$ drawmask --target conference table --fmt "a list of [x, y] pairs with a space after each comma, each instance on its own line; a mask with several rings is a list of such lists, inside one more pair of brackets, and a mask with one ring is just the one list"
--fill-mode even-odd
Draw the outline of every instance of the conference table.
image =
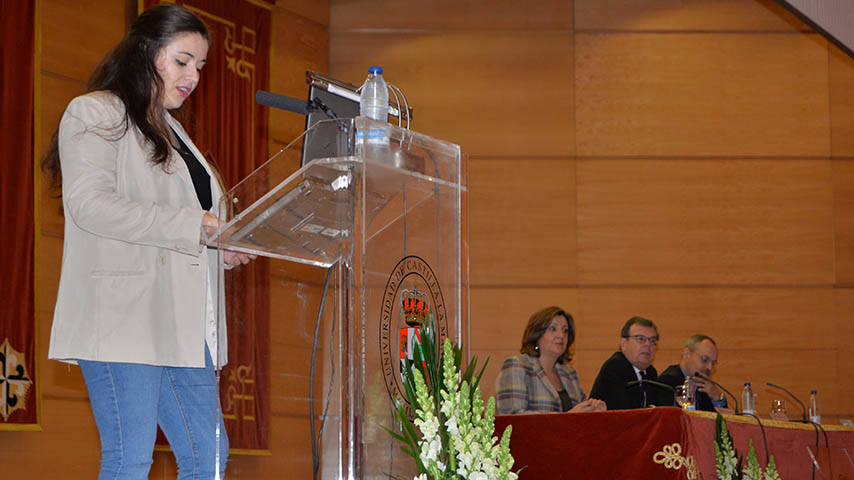
[[[521, 469], [519, 480], [574, 479], [717, 479], [714, 446], [716, 412], [684, 411], [673, 406], [643, 409], [600, 412], [509, 415], [495, 416], [496, 435], [500, 435], [508, 425], [512, 425], [510, 448], [515, 460], [513, 471]], [[854, 478], [845, 474], [848, 453], [854, 454], [854, 428], [837, 425], [823, 425], [824, 433], [811, 424], [761, 419], [751, 417], [723, 414], [739, 456], [747, 457], [748, 443], [752, 438], [760, 466], [766, 466], [765, 441], [783, 480], [821, 479], [821, 469], [813, 475], [813, 461], [807, 447], [826, 447], [812, 450], [818, 454], [832, 452], [835, 465], [834, 478]]]

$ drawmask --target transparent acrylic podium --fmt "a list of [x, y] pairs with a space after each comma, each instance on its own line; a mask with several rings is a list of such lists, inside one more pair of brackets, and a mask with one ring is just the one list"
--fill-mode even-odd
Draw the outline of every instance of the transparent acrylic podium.
[[[400, 451], [400, 446], [383, 427], [398, 430], [393, 415], [393, 397], [404, 398], [400, 376], [400, 360], [418, 339], [420, 325], [405, 323], [402, 300], [416, 297], [429, 305], [421, 320], [435, 319], [439, 337], [461, 340], [467, 350], [468, 310], [467, 166], [459, 146], [363, 117], [319, 122], [223, 196], [219, 206], [221, 228], [208, 243], [219, 248], [246, 252], [269, 258], [271, 262], [294, 262], [330, 269], [328, 294], [324, 292], [321, 313], [315, 371], [315, 424], [319, 430], [319, 479], [362, 479], [413, 478], [414, 460]], [[286, 176], [285, 159], [296, 159], [304, 147], [309, 151], [328, 152], [328, 156], [311, 160], [295, 173]], [[288, 312], [271, 311], [270, 323], [289, 321]], [[218, 281], [219, 298], [225, 298], [222, 280]], [[224, 305], [220, 301], [218, 318], [223, 319]], [[294, 443], [310, 445], [310, 437]], [[272, 435], [293, 435], [278, 430]], [[270, 356], [277, 356], [273, 343]]]

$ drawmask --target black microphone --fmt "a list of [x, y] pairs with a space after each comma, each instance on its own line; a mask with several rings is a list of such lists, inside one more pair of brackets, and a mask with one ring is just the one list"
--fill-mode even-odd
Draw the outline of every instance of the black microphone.
[[299, 99], [276, 94], [262, 90], [256, 90], [256, 102], [262, 105], [269, 107], [304, 115], [316, 110], [317, 107]]
[[811, 423], [807, 419], [807, 415], [805, 406], [797, 397], [784, 387], [774, 384], [770, 382], [766, 382], [766, 385], [782, 390], [786, 393], [792, 398], [801, 406], [803, 414], [802, 423]]
[[709, 377], [705, 375], [700, 372], [694, 372], [693, 376], [709, 382], [716, 386], [725, 392], [732, 399], [735, 404], [735, 414], [738, 415], [739, 413], [739, 406], [737, 398], [722, 385], [719, 383], [713, 380]]
[[641, 384], [641, 383], [653, 385], [657, 387], [666, 389], [670, 391], [673, 395], [674, 400], [673, 405], [675, 406], [677, 405], [676, 398], [676, 393], [675, 389], [671, 386], [667, 384], [661, 382], [645, 379], [637, 380], [626, 382], [626, 388]]

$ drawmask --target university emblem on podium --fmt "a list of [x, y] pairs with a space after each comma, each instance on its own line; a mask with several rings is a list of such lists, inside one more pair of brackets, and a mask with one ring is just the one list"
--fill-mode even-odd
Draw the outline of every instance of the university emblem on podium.
[[423, 329], [435, 324], [437, 340], [440, 346], [448, 336], [448, 320], [441, 289], [437, 277], [427, 262], [416, 256], [407, 256], [400, 260], [391, 272], [383, 294], [383, 302], [380, 311], [380, 351], [383, 374], [390, 398], [399, 398], [411, 416], [411, 408], [408, 403], [402, 381], [408, 373], [405, 369], [405, 359], [414, 360], [415, 347], [421, 344], [421, 334]]
[[[428, 323], [428, 318], [432, 320], [430, 305], [427, 295], [415, 289], [411, 290], [403, 289], [401, 292], [401, 314], [407, 326], [400, 329], [400, 358], [401, 380], [403, 381], [408, 373], [405, 368], [407, 359], [411, 361], [415, 361], [415, 347], [421, 345], [421, 328]], [[426, 364], [422, 359], [422, 363], [426, 369]]]

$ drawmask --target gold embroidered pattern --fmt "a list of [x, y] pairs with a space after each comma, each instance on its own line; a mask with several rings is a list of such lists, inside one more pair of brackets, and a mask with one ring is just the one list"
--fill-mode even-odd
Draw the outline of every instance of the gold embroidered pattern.
[[227, 390], [223, 407], [223, 418], [234, 420], [240, 418], [240, 420], [255, 421], [255, 409], [254, 380], [251, 374], [251, 366], [247, 365], [240, 365], [239, 367], [232, 369], [227, 379]]
[[240, 77], [251, 81], [255, 65], [247, 59], [247, 55], [255, 55], [255, 49], [256, 31], [241, 25], [241, 43], [236, 43], [234, 38], [235, 30], [226, 28], [225, 49], [228, 55], [226, 57], [228, 69], [234, 72]]
[[8, 421], [9, 416], [16, 410], [26, 410], [26, 395], [32, 383], [28, 375], [24, 359], [24, 354], [12, 348], [7, 337], [0, 347], [0, 413], [3, 417], [4, 421]]
[[192, 11], [199, 16], [221, 24], [225, 34], [224, 44], [226, 64], [226, 68], [241, 77], [254, 83], [254, 72], [255, 66], [250, 57], [255, 55], [256, 35], [256, 31], [244, 26], [240, 26], [240, 44], [236, 40], [236, 34], [238, 27], [235, 23], [201, 9], [185, 5], [186, 8]]
[[657, 452], [653, 455], [653, 461], [658, 464], [662, 464], [669, 469], [679, 470], [685, 467], [688, 480], [696, 480], [698, 477], [696, 464], [693, 456], [685, 457], [681, 456], [682, 447], [678, 442], [671, 445], [665, 445], [661, 451]]

